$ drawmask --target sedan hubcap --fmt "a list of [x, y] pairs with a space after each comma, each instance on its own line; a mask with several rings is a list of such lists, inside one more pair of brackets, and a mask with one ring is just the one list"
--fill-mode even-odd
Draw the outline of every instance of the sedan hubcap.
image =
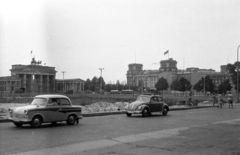
[[69, 122], [72, 123], [74, 122], [74, 117], [72, 116], [69, 117]]
[[39, 119], [35, 119], [34, 121], [34, 125], [38, 126], [40, 122], [40, 120]]

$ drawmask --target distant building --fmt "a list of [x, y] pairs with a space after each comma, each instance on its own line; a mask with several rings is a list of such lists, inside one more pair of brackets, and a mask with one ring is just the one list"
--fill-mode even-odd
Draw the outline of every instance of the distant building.
[[173, 79], [176, 78], [177, 68], [176, 63], [177, 65], [177, 61], [176, 61], [171, 58], [167, 60], [162, 60], [160, 63], [160, 68], [156, 70], [143, 70], [143, 65], [141, 64], [135, 64], [137, 63], [130, 64], [128, 65], [127, 78], [127, 84], [130, 85], [135, 86], [139, 86], [140, 83], [142, 83], [144, 88], [148, 88], [153, 89], [155, 88], [155, 85], [160, 78], [163, 77], [168, 80], [168, 83], [172, 83]]
[[0, 91], [5, 92], [15, 92], [19, 90], [20, 89], [26, 92], [42, 93], [43, 92], [56, 92], [58, 91], [65, 92], [69, 90], [73, 90], [73, 92], [77, 92], [84, 91], [84, 83], [86, 82], [80, 79], [76, 79], [60, 80], [55, 79], [57, 71], [56, 72], [55, 67], [43, 66], [41, 65], [41, 61], [37, 61], [33, 57], [30, 65], [12, 65], [12, 69], [10, 69], [11, 73], [11, 76], [8, 76], [0, 77]]
[[155, 85], [157, 82], [161, 77], [165, 78], [168, 82], [169, 86], [171, 85], [174, 80], [179, 79], [183, 77], [188, 80], [191, 84], [192, 86], [194, 85], [200, 80], [208, 75], [210, 76], [210, 77], [213, 81], [217, 90], [218, 86], [225, 80], [230, 78], [226, 69], [226, 65], [222, 65], [221, 68], [221, 72], [216, 72], [215, 70], [211, 69], [202, 69], [195, 67], [190, 67], [185, 69], [187, 70], [181, 70], [177, 68], [177, 61], [171, 58], [169, 59], [160, 61], [160, 65], [159, 69], [155, 70], [143, 70], [143, 65], [134, 63], [128, 65], [128, 70], [126, 75], [127, 77], [127, 84], [131, 86], [139, 86], [139, 83], [143, 82], [143, 87], [146, 88], [155, 88]]
[[21, 78], [16, 77], [12, 76], [3, 76], [5, 77], [0, 77], [0, 91], [3, 92], [12, 92], [16, 89], [20, 89], [21, 87]]
[[63, 79], [65, 80], [61, 79], [63, 80], [57, 79], [56, 82], [56, 91], [59, 92], [66, 92], [70, 90], [72, 90], [74, 94], [75, 93], [84, 91], [84, 87], [85, 81], [81, 79], [77, 78], [75, 79]]

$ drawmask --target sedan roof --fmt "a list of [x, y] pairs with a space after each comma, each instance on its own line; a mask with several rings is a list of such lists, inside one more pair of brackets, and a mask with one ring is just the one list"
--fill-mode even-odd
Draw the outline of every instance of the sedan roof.
[[69, 99], [67, 96], [58, 94], [48, 94], [44, 95], [38, 95], [34, 97], [47, 98], [68, 98]]

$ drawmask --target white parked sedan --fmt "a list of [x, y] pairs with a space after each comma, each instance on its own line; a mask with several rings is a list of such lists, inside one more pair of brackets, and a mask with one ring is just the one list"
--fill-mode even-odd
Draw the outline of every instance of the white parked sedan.
[[49, 123], [56, 124], [57, 122], [66, 121], [68, 125], [72, 125], [79, 122], [79, 119], [82, 119], [82, 107], [80, 106], [74, 106], [71, 101], [67, 96], [63, 95], [37, 95], [39, 96], [35, 96], [30, 105], [19, 107], [9, 108], [9, 120], [10, 120], [18, 127], [20, 127], [24, 124], [29, 124], [33, 127], [40, 127], [42, 123]]

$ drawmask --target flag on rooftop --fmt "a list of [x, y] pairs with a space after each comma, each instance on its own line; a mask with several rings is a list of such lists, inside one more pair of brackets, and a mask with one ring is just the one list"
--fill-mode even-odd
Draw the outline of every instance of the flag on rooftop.
[[168, 49], [165, 53], [164, 51], [164, 55], [168, 54], [169, 52], [169, 51]]

